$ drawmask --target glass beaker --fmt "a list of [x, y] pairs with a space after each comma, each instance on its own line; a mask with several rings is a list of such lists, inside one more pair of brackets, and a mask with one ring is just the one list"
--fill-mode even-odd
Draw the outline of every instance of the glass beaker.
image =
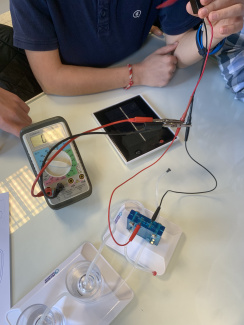
[[95, 264], [88, 275], [87, 272], [91, 263], [87, 261], [81, 261], [76, 263], [71, 267], [67, 273], [66, 278], [66, 286], [69, 293], [74, 297], [80, 300], [85, 302], [97, 300], [101, 295], [102, 288], [103, 284], [103, 280], [99, 268]]
[[49, 309], [47, 314], [42, 323], [42, 324], [40, 322], [41, 317], [45, 311], [46, 313], [47, 311], [47, 306], [43, 304], [35, 304], [28, 307], [22, 312], [17, 321], [16, 325], [59, 325], [65, 325], [65, 322], [63, 314], [57, 309], [55, 307], [50, 310], [51, 309]]

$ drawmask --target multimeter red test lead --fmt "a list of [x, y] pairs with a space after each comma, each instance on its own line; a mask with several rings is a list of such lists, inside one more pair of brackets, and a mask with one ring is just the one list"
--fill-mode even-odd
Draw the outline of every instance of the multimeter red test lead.
[[[77, 147], [73, 141], [77, 137], [75, 136], [65, 143], [62, 140], [71, 135], [67, 122], [62, 117], [56, 117], [31, 125], [21, 130], [21, 140], [35, 174], [37, 176], [32, 189], [33, 196], [38, 197], [44, 196], [49, 206], [54, 209], [58, 209], [82, 199], [90, 195], [92, 190], [91, 184]], [[118, 124], [126, 122], [133, 123], [144, 123], [145, 128], [160, 128], [168, 126], [173, 127], [177, 127], [177, 133], [184, 126], [190, 126], [183, 123], [183, 121], [174, 119], [155, 119], [151, 117], [142, 117], [137, 117], [131, 118], [124, 120], [116, 121], [84, 132], [84, 134], [92, 132], [110, 125]], [[34, 196], [34, 187], [41, 175], [43, 175], [44, 187], [43, 191]], [[53, 152], [48, 162], [42, 167], [43, 160], [52, 149], [60, 140], [61, 144]]]
[[[86, 190], [86, 178], [89, 180], [87, 173], [83, 174], [77, 163], [78, 159], [83, 166], [83, 171], [86, 171], [81, 159], [77, 156], [75, 161], [74, 156], [79, 155], [78, 149], [73, 141], [79, 136], [72, 136], [69, 130], [70, 139], [65, 143], [65, 134], [63, 128], [64, 126], [68, 130], [67, 122], [61, 117], [50, 119], [37, 123], [25, 128], [21, 132], [21, 140], [36, 176], [31, 192], [34, 197], [40, 197], [44, 195], [49, 206], [54, 209], [58, 209], [75, 202], [88, 196], [91, 192], [91, 185]], [[140, 124], [144, 123], [145, 127], [150, 126], [150, 128], [171, 126], [180, 129], [181, 126], [185, 126], [182, 121], [171, 119], [154, 119], [151, 117], [141, 117], [137, 117], [116, 121], [84, 132], [83, 134], [89, 133], [108, 126], [127, 122]], [[43, 174], [45, 187], [38, 194], [34, 194], [34, 189], [37, 182]], [[42, 166], [45, 158], [56, 144], [58, 145], [57, 150], [54, 150], [47, 163]], [[80, 195], [78, 188], [82, 187], [82, 194]], [[42, 186], [42, 178], [41, 180], [41, 188]]]

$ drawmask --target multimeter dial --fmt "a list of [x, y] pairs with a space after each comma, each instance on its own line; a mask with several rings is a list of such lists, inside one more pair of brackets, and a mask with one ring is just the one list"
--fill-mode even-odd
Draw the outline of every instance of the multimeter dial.
[[[72, 142], [65, 147], [61, 152], [57, 154], [58, 149], [65, 143], [63, 141], [56, 149], [52, 151], [49, 158], [56, 154], [56, 156], [43, 172], [43, 183], [45, 188], [55, 189], [58, 183], [62, 183], [64, 185], [64, 189], [60, 192], [56, 198], [46, 200], [51, 208], [58, 209], [82, 199], [90, 195], [92, 190], [91, 184], [76, 144]], [[55, 117], [50, 119], [39, 122], [25, 128], [21, 132], [21, 140], [26, 152], [34, 172], [36, 176], [41, 169], [42, 164], [46, 156], [54, 145], [71, 135], [67, 122], [61, 117]]]
[[[62, 151], [51, 161], [51, 163], [47, 166], [46, 171], [48, 175], [55, 177], [59, 177], [64, 176], [68, 174], [72, 166], [72, 162], [70, 157], [66, 152]], [[57, 153], [57, 150], [54, 150], [50, 156], [50, 158], [55, 154]]]

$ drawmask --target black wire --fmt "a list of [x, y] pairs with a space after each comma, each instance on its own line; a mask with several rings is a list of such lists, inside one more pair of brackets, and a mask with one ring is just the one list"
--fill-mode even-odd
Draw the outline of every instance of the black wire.
[[167, 190], [162, 197], [160, 202], [159, 206], [161, 206], [163, 200], [167, 193], [172, 192], [172, 193], [185, 194], [190, 195], [205, 194], [214, 191], [217, 187], [217, 180], [215, 176], [214, 176], [212, 172], [211, 172], [204, 166], [194, 159], [190, 154], [187, 147], [187, 142], [185, 142], [185, 148], [188, 155], [193, 161], [209, 173], [213, 178], [215, 182], [215, 184], [213, 188], [209, 190], [204, 191], [190, 192], [175, 191], [171, 190]]
[[168, 193], [183, 194], [190, 195], [205, 194], [214, 191], [217, 187], [217, 180], [213, 173], [204, 166], [194, 159], [190, 154], [187, 147], [187, 143], [185, 140], [185, 148], [188, 155], [192, 160], [206, 171], [212, 176], [215, 182], [215, 184], [213, 188], [209, 190], [204, 191], [190, 192], [177, 191], [171, 190], [167, 190], [162, 197], [159, 205], [155, 211], [151, 219], [153, 221], [155, 221], [160, 211], [163, 200], [167, 194]]
[[[43, 168], [48, 158], [53, 151], [61, 144], [63, 144], [69, 140], [73, 138], [77, 138], [81, 136], [88, 135], [98, 135], [126, 136], [134, 134], [145, 133], [149, 133], [156, 130], [154, 128], [150, 129], [143, 127], [142, 129], [137, 131], [116, 133], [104, 132], [92, 132], [88, 133], [84, 132], [67, 137], [63, 139], [54, 145], [47, 154], [44, 159], [41, 166], [41, 170]], [[51, 196], [47, 195], [44, 188], [43, 179], [43, 172], [40, 176], [39, 180], [39, 184], [42, 192], [45, 198], [50, 199], [56, 198], [62, 188], [55, 190], [53, 195]]]
[[[92, 135], [99, 134], [106, 135], [121, 136], [125, 136], [134, 134], [151, 132], [153, 129], [145, 129], [145, 126], [143, 129], [136, 131], [125, 133], [118, 133], [100, 132], [80, 133], [66, 138], [62, 140], [53, 146], [47, 154], [44, 159], [42, 164], [41, 169], [43, 168], [48, 158], [52, 152], [54, 150], [61, 144], [73, 138], [77, 138], [84, 135]], [[168, 192], [183, 194], [202, 194], [210, 192], [214, 190], [217, 186], [217, 180], [213, 174], [209, 170], [194, 159], [190, 154], [188, 150], [186, 145], [189, 135], [190, 127], [187, 127], [185, 133], [185, 147], [188, 154], [191, 159], [196, 163], [207, 171], [214, 179], [216, 183], [214, 188], [208, 191], [200, 192], [181, 192], [169, 190], [164, 194], [162, 198], [159, 206], [153, 215], [152, 219], [156, 220], [158, 214], [160, 210], [163, 199]], [[43, 183], [43, 172], [40, 177], [39, 184], [43, 193], [44, 197], [49, 199], [56, 198], [59, 192], [56, 193], [52, 196], [48, 196], [45, 191]], [[187, 119], [186, 124], [191, 124], [192, 115], [194, 99], [195, 94], [194, 92], [190, 105]], [[206, 58], [206, 54], [204, 55], [199, 77], [201, 76]], [[203, 21], [206, 33], [206, 45], [207, 43], [207, 31], [205, 22]]]
[[[191, 125], [192, 123], [192, 116], [193, 106], [195, 94], [195, 92], [192, 97], [192, 98], [189, 109], [186, 121], [186, 125], [187, 124]], [[204, 55], [200, 71], [199, 78], [200, 78], [203, 71], [204, 66], [206, 58], [207, 53], [204, 54], [206, 55]], [[187, 127], [185, 131], [185, 141], [187, 141], [189, 136], [190, 131], [190, 127]], [[208, 38], [206, 26], [205, 22], [203, 21], [204, 26], [206, 33], [205, 32], [206, 38], [206, 45], [207, 47]]]
[[[189, 136], [190, 128], [191, 127], [187, 127], [185, 131], [185, 148], [188, 155], [193, 161], [209, 173], [213, 178], [215, 182], [215, 184], [213, 188], [209, 190], [204, 191], [192, 192], [186, 192], [170, 190], [167, 190], [162, 197], [159, 205], [155, 211], [151, 219], [153, 221], [155, 221], [160, 211], [162, 203], [164, 198], [169, 192], [179, 194], [194, 195], [201, 194], [205, 194], [214, 191], [217, 187], [217, 180], [215, 176], [205, 167], [193, 158], [190, 154], [187, 147], [187, 141]], [[192, 100], [189, 107], [188, 115], [186, 120], [186, 124], [191, 124], [194, 100], [195, 92], [192, 97]], [[200, 72], [199, 78], [201, 76], [205, 62], [207, 53], [203, 56], [203, 60]], [[203, 22], [205, 29], [206, 33], [206, 48], [208, 43], [207, 30], [205, 22]]]

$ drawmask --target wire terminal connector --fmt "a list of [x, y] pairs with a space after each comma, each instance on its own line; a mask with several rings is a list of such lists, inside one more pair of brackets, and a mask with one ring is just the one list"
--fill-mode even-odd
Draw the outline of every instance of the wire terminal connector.
[[159, 223], [156, 222], [134, 210], [131, 210], [130, 213], [127, 218], [127, 229], [130, 231], [134, 231], [135, 228], [139, 225], [141, 226], [137, 234], [138, 235], [143, 238], [148, 242], [153, 245], [158, 245], [159, 242], [165, 229], [165, 227]]
[[184, 124], [184, 121], [183, 121], [176, 119], [168, 119], [164, 118], [166, 119], [153, 119], [153, 123], [157, 123], [162, 124], [163, 127], [175, 127], [179, 128], [184, 127], [189, 127], [192, 125], [190, 124]]

